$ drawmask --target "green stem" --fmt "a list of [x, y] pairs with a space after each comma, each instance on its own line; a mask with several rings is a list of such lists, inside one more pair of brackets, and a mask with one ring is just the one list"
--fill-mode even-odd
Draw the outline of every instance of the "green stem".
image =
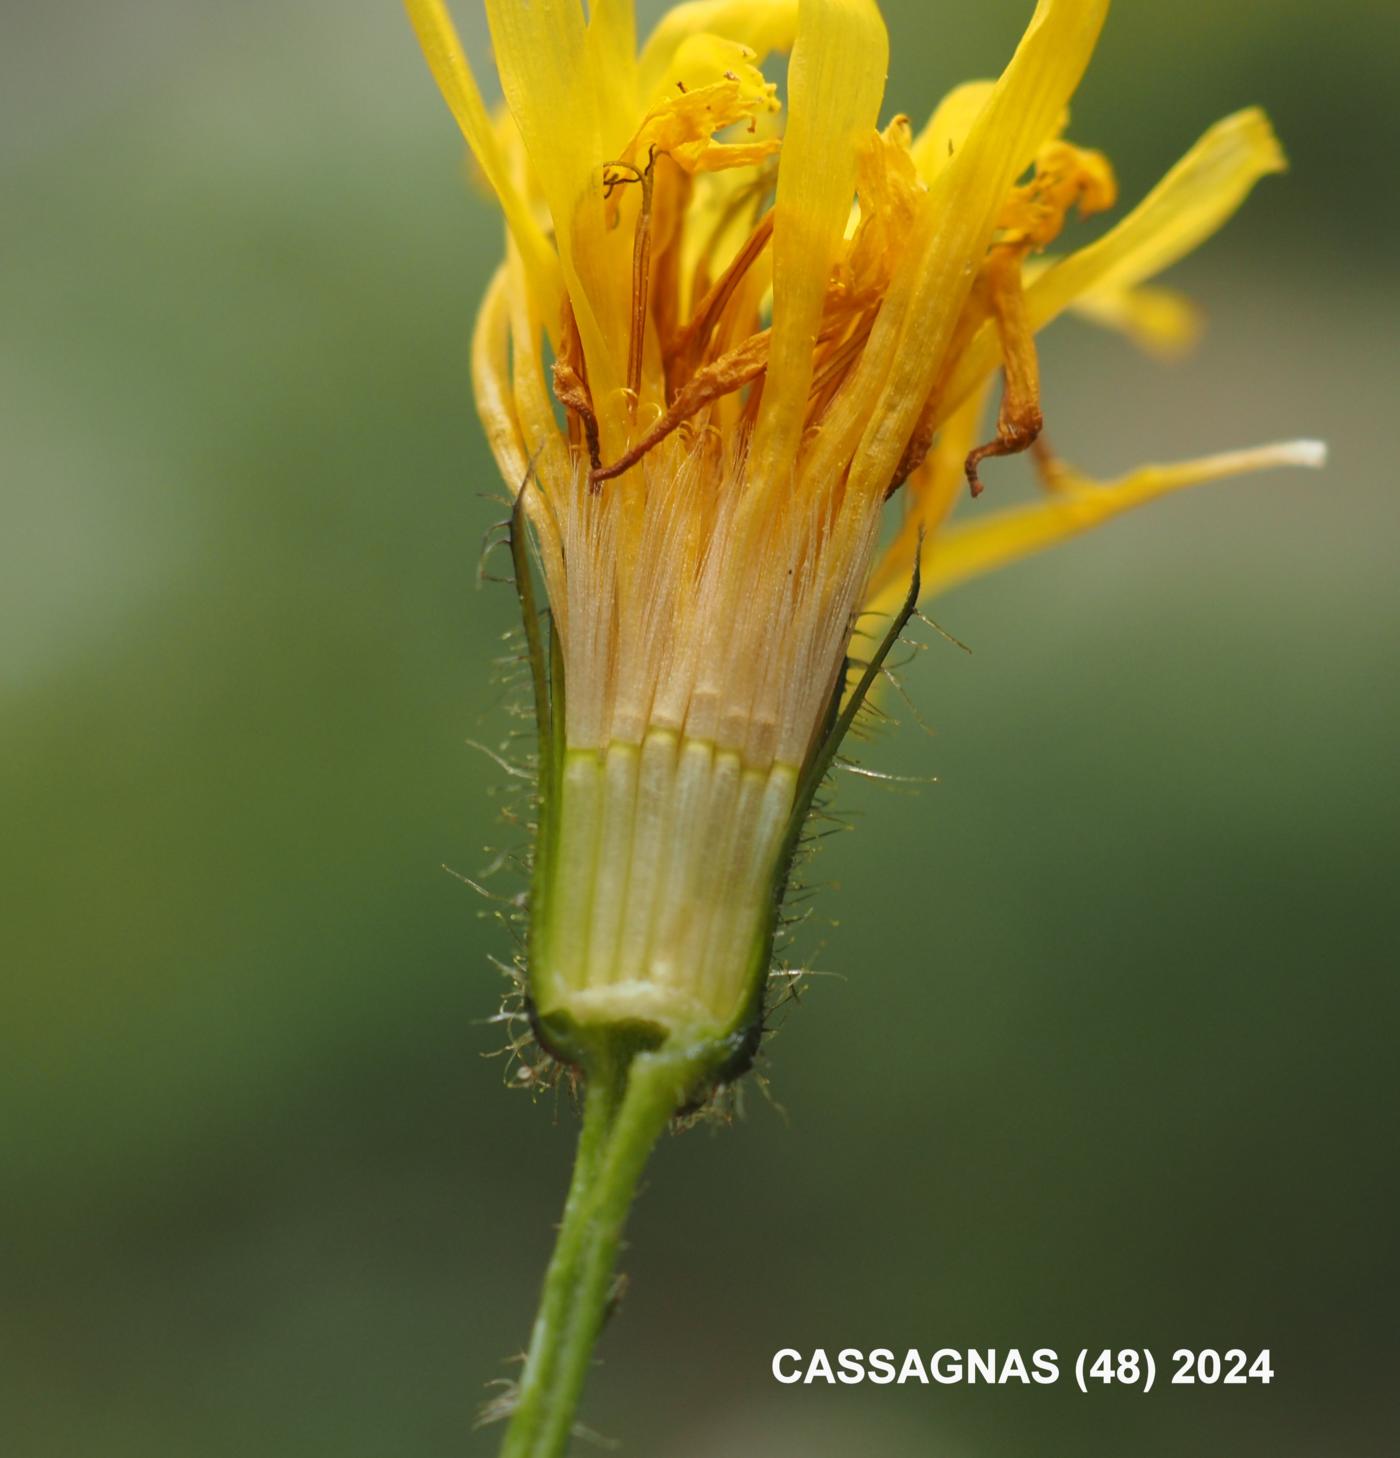
[[565, 1452], [594, 1348], [608, 1313], [615, 1263], [624, 1227], [643, 1168], [658, 1138], [713, 1059], [713, 1049], [663, 1049], [605, 1063], [588, 1079], [577, 1158], [559, 1234], [547, 1274], [513, 1414], [501, 1450], [501, 1458], [558, 1458]]

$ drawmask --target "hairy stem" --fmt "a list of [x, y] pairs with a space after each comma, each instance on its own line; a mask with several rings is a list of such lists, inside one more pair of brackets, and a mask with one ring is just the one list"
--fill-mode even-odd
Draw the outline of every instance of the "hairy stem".
[[595, 1344], [607, 1317], [618, 1249], [641, 1174], [654, 1145], [715, 1055], [713, 1048], [667, 1048], [614, 1058], [593, 1069], [587, 1085], [578, 1153], [556, 1245], [547, 1273], [513, 1413], [501, 1451], [501, 1458], [558, 1458], [565, 1453]]

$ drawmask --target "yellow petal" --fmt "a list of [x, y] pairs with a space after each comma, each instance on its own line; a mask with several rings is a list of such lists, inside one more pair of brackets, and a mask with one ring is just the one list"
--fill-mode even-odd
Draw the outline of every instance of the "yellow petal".
[[[635, 13], [633, 0], [588, 0], [589, 17], [585, 45], [585, 72], [591, 79], [589, 84], [597, 90], [601, 136], [610, 147], [612, 138], [626, 138], [634, 128], [644, 99], [640, 94]], [[596, 162], [612, 161], [617, 154], [610, 150]]]
[[[1148, 465], [1108, 484], [1098, 484], [1064, 467], [1059, 471], [1057, 489], [1046, 499], [950, 528], [925, 546], [924, 595], [934, 595], [968, 580], [1055, 545], [1141, 505], [1175, 491], [1237, 475], [1283, 466], [1319, 467], [1325, 464], [1326, 447], [1318, 441], [1301, 440], [1224, 453], [1170, 465]], [[891, 611], [898, 605], [899, 592], [882, 597], [882, 610]]]
[[813, 355], [830, 273], [841, 248], [851, 210], [859, 154], [876, 124], [888, 62], [888, 38], [874, 0], [802, 0], [797, 38], [789, 68], [789, 118], [782, 150], [774, 208], [773, 261], [773, 321], [769, 363], [750, 459], [750, 478], [778, 490], [797, 454], [813, 372]]
[[[866, 610], [877, 613], [891, 613], [899, 607], [909, 586], [911, 568], [917, 550], [925, 559], [959, 495], [968, 487], [963, 463], [977, 442], [991, 380], [966, 401], [942, 429], [933, 448], [905, 484], [906, 514], [899, 530], [874, 569], [866, 593]], [[925, 547], [918, 548], [921, 537]]]
[[989, 79], [964, 83], [950, 91], [939, 103], [925, 126], [915, 139], [911, 151], [919, 173], [926, 183], [931, 183], [938, 173], [961, 145], [994, 90], [995, 83]]
[[1202, 312], [1193, 301], [1176, 290], [1150, 285], [1127, 288], [1100, 287], [1081, 297], [1072, 307], [1076, 314], [1100, 326], [1120, 331], [1145, 351], [1167, 359], [1179, 358], [1196, 343], [1204, 327]]
[[546, 491], [527, 490], [523, 499], [525, 513], [535, 530], [537, 547], [546, 562], [562, 565], [557, 526], [549, 511], [547, 490], [572, 476], [562, 449], [550, 403], [541, 399], [539, 366], [529, 356], [540, 329], [528, 323], [529, 305], [521, 286], [519, 252], [512, 248], [509, 260], [498, 268], [483, 299], [472, 339], [472, 377], [478, 412], [504, 480], [512, 492], [524, 490], [527, 477], [546, 484]]
[[1038, 312], [1081, 291], [1080, 281], [1091, 279], [1098, 287], [1123, 288], [1155, 276], [1201, 245], [1234, 214], [1261, 177], [1286, 170], [1287, 161], [1265, 112], [1255, 107], [1231, 115], [1211, 127], [1130, 215], [1100, 240], [1066, 259], [1039, 282], [1044, 299], [1036, 305]]
[[625, 378], [630, 317], [632, 229], [608, 229], [601, 184], [602, 164], [620, 154], [636, 116], [619, 120], [613, 113], [611, 78], [595, 74], [598, 57], [589, 45], [580, 0], [485, 0], [502, 89], [552, 217], [566, 284], [586, 359], [594, 406], [606, 436], [619, 441], [626, 429], [621, 394]]
[[435, 80], [482, 171], [497, 196], [526, 265], [531, 287], [542, 305], [556, 312], [562, 285], [557, 257], [513, 182], [467, 58], [442, 0], [406, 0], [406, 7]]
[[[1099, 240], [1045, 270], [1026, 291], [1026, 308], [1032, 329], [1040, 330], [1078, 299], [1096, 290], [1116, 294], [1154, 276], [1194, 249], [1229, 219], [1261, 177], [1285, 169], [1286, 161], [1263, 111], [1251, 109], [1233, 115], [1214, 125], [1172, 169], [1139, 206]], [[994, 331], [985, 327], [962, 356], [944, 395], [943, 410], [950, 413], [983, 376], [998, 365], [999, 347]]]
[[510, 306], [507, 265], [503, 264], [496, 271], [482, 301], [473, 333], [471, 358], [473, 389], [479, 415], [491, 449], [505, 481], [517, 487], [525, 475], [527, 460], [516, 410], [510, 370]]
[[623, 110], [634, 114], [639, 104], [637, 88], [636, 24], [633, 0], [591, 0], [589, 9], [588, 44], [594, 74], [606, 75], [610, 90]]
[[761, 58], [770, 52], [790, 50], [797, 28], [798, 0], [693, 0], [670, 8], [649, 36], [640, 57], [639, 72], [643, 96], [649, 99], [662, 84], [677, 49], [690, 37], [708, 33], [745, 44]]
[[[556, 413], [558, 403], [546, 384], [546, 371], [542, 348], [541, 312], [522, 285], [523, 266], [518, 250], [512, 246], [507, 249], [505, 290], [510, 307], [510, 367], [516, 420], [526, 458], [533, 461], [536, 478], [557, 493], [574, 476], [565, 438], [559, 431]], [[509, 485], [518, 485], [519, 475], [506, 478]], [[537, 503], [530, 501], [532, 517]]]
[[838, 460], [853, 459], [848, 487], [856, 501], [883, 495], [945, 358], [975, 274], [984, 257], [1008, 191], [1056, 125], [1089, 60], [1107, 11], [1107, 0], [1040, 0], [1022, 41], [966, 137], [925, 195], [920, 226], [892, 283], [855, 378], [848, 384], [809, 461], [816, 480], [832, 474]]

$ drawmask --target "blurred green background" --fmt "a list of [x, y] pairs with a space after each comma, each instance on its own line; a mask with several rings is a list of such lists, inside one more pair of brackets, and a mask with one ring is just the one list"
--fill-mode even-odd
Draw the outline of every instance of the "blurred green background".
[[[572, 1112], [504, 1089], [492, 1013], [506, 938], [441, 862], [472, 873], [488, 861], [499, 772], [463, 744], [504, 728], [488, 668], [514, 615], [509, 591], [472, 585], [495, 478], [469, 403], [465, 336], [499, 239], [491, 210], [461, 186], [461, 151], [396, 4], [367, 0], [10, 4], [0, 47], [3, 843], [0, 1041], [0, 1447], [17, 1458], [489, 1453], [472, 1412], [524, 1340], [571, 1153]], [[764, 1070], [786, 1119], [751, 1089], [743, 1122], [665, 1145], [633, 1222], [625, 1316], [607, 1336], [583, 1416], [637, 1456], [815, 1458], [839, 1455], [1377, 1455], [1397, 1452], [1395, 1290], [1396, 495], [1392, 481], [1398, 33], [1392, 0], [1170, 0], [1119, 6], [1075, 108], [1075, 138], [1111, 151], [1130, 202], [1216, 117], [1252, 101], [1268, 106], [1295, 160], [1176, 281], [1207, 304], [1212, 328], [1193, 362], [1165, 369], [1072, 322], [1044, 342], [1047, 419], [1057, 448], [1093, 472], [1297, 434], [1330, 439], [1331, 469], [1256, 478], [1183, 497], [939, 603], [936, 616], [974, 655], [934, 642], [906, 678], [935, 738], [908, 724], [867, 751], [868, 764], [940, 780], [915, 795], [843, 781], [857, 833], [830, 841], [811, 874], [832, 883], [803, 945], [822, 978], [768, 1046]], [[1111, 1393], [983, 1388], [777, 1388], [767, 1365], [777, 1346], [1147, 1346], [1271, 1347], [1273, 1386]], [[996, 71], [1031, 6], [888, 0], [895, 105], [921, 112], [953, 81]], [[1017, 490], [1019, 466], [997, 466], [992, 499]], [[484, 70], [480, 19], [459, 5]]]

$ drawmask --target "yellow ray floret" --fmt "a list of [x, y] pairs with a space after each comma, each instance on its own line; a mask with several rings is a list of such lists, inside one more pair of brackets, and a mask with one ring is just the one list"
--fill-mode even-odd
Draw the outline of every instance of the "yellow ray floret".
[[[1156, 276], [1205, 241], [1232, 216], [1260, 178], [1285, 170], [1285, 158], [1266, 116], [1257, 109], [1248, 109], [1213, 125], [1134, 210], [1100, 239], [1046, 269], [1027, 287], [1026, 310], [1030, 327], [1037, 332], [1078, 301], [1120, 294]], [[984, 326], [960, 359], [943, 396], [942, 409], [949, 412], [998, 364], [999, 346], [993, 330]]]
[[653, 92], [672, 63], [676, 51], [692, 37], [704, 34], [718, 35], [748, 47], [761, 59], [771, 52], [790, 50], [797, 31], [798, 0], [691, 0], [668, 10], [649, 36], [642, 49], [639, 66], [643, 88]]
[[[1327, 448], [1319, 441], [1299, 440], [1216, 454], [1172, 464], [1143, 466], [1116, 480], [1101, 484], [1058, 461], [1051, 466], [1055, 488], [1039, 502], [1000, 511], [982, 519], [950, 526], [928, 543], [921, 563], [925, 597], [930, 597], [1058, 544], [1161, 497], [1194, 486], [1279, 467], [1323, 467]], [[867, 600], [866, 611], [876, 614], [893, 614], [907, 589], [907, 580], [889, 579]]]
[[537, 297], [557, 297], [561, 287], [557, 257], [551, 244], [547, 241], [512, 178], [462, 45], [442, 0], [406, 0], [408, 10], [433, 75], [478, 164], [501, 205], [517, 245], [521, 250]]
[[812, 457], [812, 470], [820, 475], [835, 469], [842, 457], [851, 461], [848, 491], [862, 501], [882, 500], [957, 336], [958, 325], [976, 273], [993, 236], [1000, 211], [1014, 183], [1048, 137], [1086, 67], [1107, 10], [1106, 0], [1066, 4], [1042, 0], [1013, 58], [973, 122], [964, 141], [930, 187], [859, 366]]
[[769, 368], [751, 452], [753, 479], [763, 487], [781, 489], [794, 460], [814, 371], [813, 351], [817, 341], [829, 274], [837, 262], [850, 211], [860, 151], [876, 124], [889, 52], [885, 30], [873, 0], [804, 0], [789, 75], [791, 110], [774, 208], [774, 319]]
[[[1021, 311], [1012, 322], [1012, 336], [1036, 333], [1070, 306], [1137, 336], [1159, 352], [1184, 347], [1200, 328], [1195, 308], [1178, 295], [1144, 283], [1209, 237], [1233, 214], [1258, 180], [1285, 167], [1282, 151], [1263, 112], [1250, 108], [1213, 125], [1132, 212], [1094, 244], [1027, 275], [1023, 299], [1004, 291], [1002, 307]], [[906, 529], [879, 564], [872, 578], [872, 591], [899, 599], [891, 583], [908, 578], [911, 543], [920, 531], [930, 545], [950, 508], [958, 481], [950, 472], [954, 441], [965, 441], [998, 363], [1005, 363], [1006, 322], [993, 315], [985, 321], [969, 320], [974, 331], [928, 411], [928, 435], [941, 431], [938, 468], [917, 473], [910, 479]], [[1014, 408], [1030, 393], [1024, 380], [1011, 376], [1006, 389]], [[1034, 359], [1024, 353], [1010, 356], [1013, 371]], [[926, 591], [933, 579], [925, 573]]]
[[1119, 331], [1145, 351], [1167, 360], [1178, 358], [1189, 352], [1204, 330], [1204, 318], [1200, 307], [1187, 296], [1174, 289], [1154, 285], [1116, 286], [1110, 284], [1092, 290], [1075, 301], [1071, 307], [1076, 315], [1106, 328]]

